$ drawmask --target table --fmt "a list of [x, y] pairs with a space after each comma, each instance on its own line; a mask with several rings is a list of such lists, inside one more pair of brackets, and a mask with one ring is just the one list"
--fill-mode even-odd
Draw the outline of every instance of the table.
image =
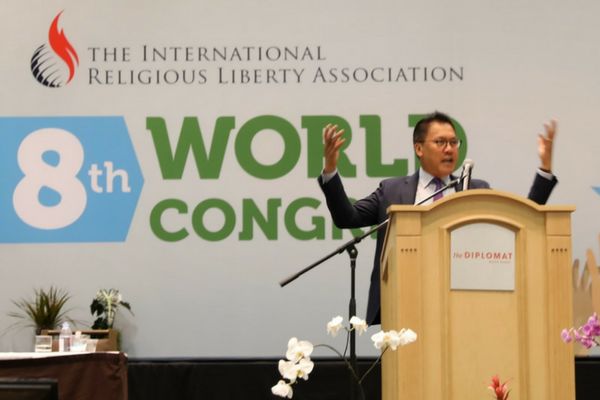
[[123, 353], [117, 352], [73, 353], [54, 352], [52, 353], [0, 353], [0, 377], [7, 378], [50, 378], [57, 379], [59, 396], [60, 400], [103, 400], [107, 399], [116, 400], [128, 400], [127, 356]]

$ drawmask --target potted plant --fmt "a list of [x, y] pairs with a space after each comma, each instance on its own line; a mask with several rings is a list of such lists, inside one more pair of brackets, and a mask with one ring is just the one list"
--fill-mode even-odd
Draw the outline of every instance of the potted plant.
[[101, 289], [97, 292], [96, 296], [92, 302], [90, 308], [92, 315], [97, 317], [93, 324], [92, 329], [112, 329], [116, 313], [119, 306], [123, 306], [133, 315], [130, 304], [127, 302], [123, 301], [122, 296], [117, 289]]
[[[105, 337], [99, 340], [98, 344], [102, 350], [116, 350], [120, 349], [120, 336], [118, 331], [113, 329], [116, 313], [119, 306], [123, 306], [133, 315], [130, 304], [124, 301], [119, 291], [111, 288], [112, 289], [99, 289], [90, 306], [90, 311], [96, 318], [92, 326], [92, 334], [99, 338]], [[98, 334], [104, 330], [104, 336]]]
[[65, 314], [70, 310], [65, 310], [66, 303], [71, 297], [67, 291], [52, 286], [48, 289], [34, 289], [34, 295], [33, 299], [27, 299], [23, 298], [17, 301], [13, 300], [13, 303], [20, 311], [11, 312], [7, 315], [21, 320], [26, 326], [30, 326], [34, 328], [37, 336], [44, 330], [52, 330], [57, 328], [65, 321], [69, 321]]

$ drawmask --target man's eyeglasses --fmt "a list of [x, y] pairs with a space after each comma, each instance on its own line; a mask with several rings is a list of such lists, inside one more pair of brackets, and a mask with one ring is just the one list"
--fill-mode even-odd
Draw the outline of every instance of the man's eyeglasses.
[[[445, 147], [449, 145], [452, 148], [459, 148], [461, 145], [462, 141], [458, 139], [448, 139], [450, 140], [440, 138], [440, 139], [431, 140], [430, 142], [434, 143], [438, 149], [442, 149], [447, 148]], [[426, 141], [421, 141], [419, 142], [423, 143]]]

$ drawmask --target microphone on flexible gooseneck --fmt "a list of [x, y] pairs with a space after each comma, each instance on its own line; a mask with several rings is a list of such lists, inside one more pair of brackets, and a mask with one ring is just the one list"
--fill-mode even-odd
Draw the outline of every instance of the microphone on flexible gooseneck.
[[467, 190], [469, 187], [471, 179], [472, 171], [472, 170], [474, 166], [474, 162], [470, 159], [466, 159], [463, 164], [463, 167], [460, 180], [461, 180], [461, 186], [462, 190]]

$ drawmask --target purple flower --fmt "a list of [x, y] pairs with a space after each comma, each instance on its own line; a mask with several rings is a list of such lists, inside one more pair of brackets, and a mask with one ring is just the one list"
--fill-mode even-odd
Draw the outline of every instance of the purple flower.
[[566, 343], [574, 341], [589, 349], [592, 347], [600, 345], [597, 338], [600, 337], [600, 322], [596, 313], [588, 318], [588, 321], [577, 329], [573, 328], [565, 329], [561, 332], [561, 339]]
[[582, 331], [585, 336], [591, 336], [594, 329], [594, 327], [588, 323], [585, 323], [581, 328]]
[[588, 322], [584, 325], [588, 328], [587, 331], [589, 331], [589, 336], [600, 336], [600, 323], [598, 317], [598, 316], [595, 312], [588, 320]]
[[565, 343], [569, 343], [572, 342], [573, 339], [568, 329], [563, 329], [561, 333], [561, 338]]
[[582, 345], [587, 349], [589, 349], [594, 346], [595, 346], [595, 343], [593, 339], [589, 337], [584, 337], [578, 342]]

